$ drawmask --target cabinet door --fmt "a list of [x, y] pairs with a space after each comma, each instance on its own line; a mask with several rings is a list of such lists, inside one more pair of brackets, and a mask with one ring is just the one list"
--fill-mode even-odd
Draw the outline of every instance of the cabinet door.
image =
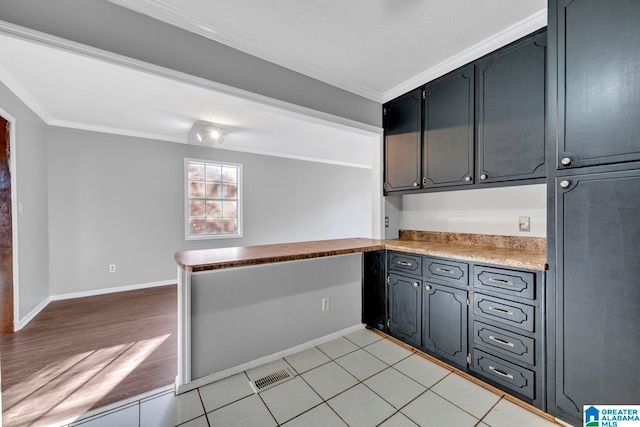
[[426, 283], [424, 293], [423, 317], [424, 321], [423, 335], [424, 347], [428, 350], [446, 359], [459, 366], [466, 367], [467, 359], [467, 291], [430, 283]]
[[636, 358], [640, 345], [640, 227], [638, 221], [640, 209], [640, 170], [558, 178], [555, 184], [557, 193], [556, 212], [558, 220], [556, 250], [556, 350], [556, 406], [581, 420], [583, 405], [595, 402], [602, 404], [637, 404], [640, 400], [640, 366]]
[[404, 341], [417, 347], [421, 346], [422, 316], [422, 281], [408, 278], [399, 275], [391, 274], [389, 277], [388, 289], [389, 303], [389, 316], [390, 320], [389, 327], [390, 334]]
[[454, 72], [425, 86], [425, 96], [423, 142], [423, 156], [424, 188], [472, 184], [474, 172], [474, 65], [468, 65]]
[[637, 65], [640, 54], [640, 2], [632, 0], [557, 0], [558, 42], [558, 167], [563, 168], [615, 163], [640, 160], [640, 73]]
[[420, 188], [421, 172], [421, 90], [417, 89], [385, 105], [384, 110], [385, 156], [385, 163], [384, 172], [385, 176], [384, 189], [387, 193], [397, 191]]
[[386, 260], [385, 251], [363, 252], [362, 307], [362, 322], [370, 326], [386, 332], [386, 322], [387, 314], [386, 310], [387, 304], [385, 267]]
[[478, 127], [478, 171], [480, 183], [544, 177], [546, 173], [545, 166], [545, 93], [546, 33], [542, 33], [501, 50], [478, 62], [477, 66], [478, 86], [477, 113]]

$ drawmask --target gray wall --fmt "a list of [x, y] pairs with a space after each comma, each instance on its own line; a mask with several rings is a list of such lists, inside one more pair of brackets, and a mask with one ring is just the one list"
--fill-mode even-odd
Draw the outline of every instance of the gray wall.
[[18, 200], [12, 200], [13, 203], [23, 202], [23, 213], [18, 218], [19, 297], [19, 316], [21, 320], [41, 303], [49, 297], [48, 217], [47, 174], [47, 125], [37, 116], [2, 83], [0, 83], [0, 107], [16, 119], [15, 135], [17, 170], [17, 190]]
[[[50, 127], [48, 147], [49, 173], [49, 215], [51, 274], [50, 287], [51, 295], [56, 295], [167, 280], [176, 277], [176, 266], [172, 255], [177, 251], [221, 247], [361, 236], [370, 236], [372, 228], [371, 170], [354, 168], [222, 150], [55, 127]], [[238, 162], [244, 164], [244, 238], [185, 242], [184, 233], [184, 157]], [[108, 264], [117, 264], [117, 273], [108, 273]]]
[[110, 3], [106, 0], [0, 0], [0, 19], [5, 21], [98, 48], [183, 72], [262, 95], [380, 127], [382, 118], [380, 104], [231, 48]]
[[[258, 359], [360, 324], [361, 308], [361, 254], [350, 255], [291, 262], [244, 268], [220, 270], [205, 274], [192, 276], [191, 286], [192, 292], [192, 379], [196, 379]], [[321, 298], [330, 298], [330, 311], [321, 312]]]

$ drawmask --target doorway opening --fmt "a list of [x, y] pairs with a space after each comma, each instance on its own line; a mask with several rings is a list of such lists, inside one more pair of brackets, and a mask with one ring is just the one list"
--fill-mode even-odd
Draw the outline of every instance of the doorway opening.
[[13, 256], [12, 204], [10, 157], [10, 123], [4, 118], [0, 116], [0, 309], [0, 334], [14, 333]]

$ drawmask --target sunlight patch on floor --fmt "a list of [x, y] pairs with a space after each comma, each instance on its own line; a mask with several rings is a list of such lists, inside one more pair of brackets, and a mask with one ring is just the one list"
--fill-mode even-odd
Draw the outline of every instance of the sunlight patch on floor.
[[[31, 425], [48, 425], [50, 420], [73, 416], [84, 413], [89, 410], [120, 383], [141, 363], [172, 335], [166, 334], [149, 339], [100, 349], [72, 356], [61, 362], [48, 366], [6, 391], [3, 396], [3, 422], [10, 426], [12, 418], [21, 417], [22, 422], [26, 421]], [[33, 401], [40, 402], [37, 406], [28, 404]], [[92, 400], [86, 400], [87, 395], [95, 396]], [[31, 399], [37, 396], [37, 400]]]

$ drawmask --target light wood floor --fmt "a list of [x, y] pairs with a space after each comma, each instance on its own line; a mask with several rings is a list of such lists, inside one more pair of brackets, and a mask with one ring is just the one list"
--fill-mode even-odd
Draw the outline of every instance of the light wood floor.
[[2, 371], [3, 426], [43, 426], [59, 422], [81, 414], [95, 408], [173, 383], [177, 372], [177, 286], [163, 286], [154, 288], [52, 302], [22, 330], [10, 335], [0, 336], [0, 356]]

